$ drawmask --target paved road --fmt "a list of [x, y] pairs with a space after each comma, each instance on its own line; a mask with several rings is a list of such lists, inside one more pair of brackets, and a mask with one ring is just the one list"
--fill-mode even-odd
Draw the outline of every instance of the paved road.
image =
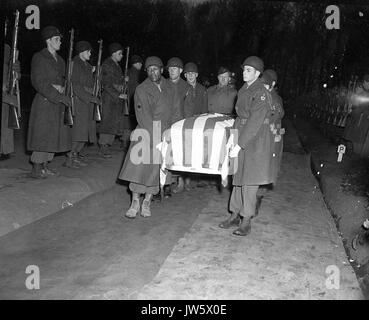
[[[154, 203], [152, 217], [148, 219], [139, 217], [132, 221], [122, 217], [123, 211], [129, 206], [129, 197], [125, 187], [117, 185], [108, 190], [92, 195], [74, 206], [45, 217], [0, 238], [0, 299], [362, 299], [357, 280], [345, 254], [342, 244], [315, 180], [310, 172], [308, 156], [302, 153], [292, 131], [286, 138], [286, 151], [284, 155], [281, 178], [277, 187], [265, 195], [259, 215], [253, 220], [252, 233], [246, 238], [233, 236], [231, 231], [217, 228], [218, 223], [227, 217], [228, 190], [219, 193], [215, 187], [199, 188], [173, 197], [162, 204]], [[27, 277], [26, 268], [30, 265], [37, 265], [40, 271], [40, 290], [28, 290], [25, 284]], [[338, 278], [332, 273], [330, 278], [337, 282], [329, 282], [327, 271], [339, 273]]]

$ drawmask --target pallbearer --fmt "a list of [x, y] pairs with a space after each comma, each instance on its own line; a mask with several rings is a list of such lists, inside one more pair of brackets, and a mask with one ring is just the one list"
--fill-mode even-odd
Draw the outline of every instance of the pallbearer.
[[270, 160], [272, 156], [270, 121], [272, 109], [270, 94], [263, 85], [258, 76], [263, 72], [264, 66], [263, 62], [259, 57], [251, 56], [246, 59], [242, 65], [244, 85], [239, 91], [236, 106], [237, 117], [235, 123], [235, 127], [238, 131], [238, 140], [233, 148], [230, 152], [230, 157], [234, 157], [238, 164], [237, 169], [233, 176], [233, 188], [230, 201], [229, 209], [232, 213], [230, 218], [220, 224], [219, 227], [223, 228], [238, 227], [232, 234], [245, 237], [251, 230], [251, 219], [255, 216], [256, 200], [256, 195], [260, 185], [272, 183], [272, 177], [270, 173]]
[[208, 101], [208, 108], [209, 112], [215, 113], [228, 114], [233, 114], [234, 108], [235, 99], [237, 95], [237, 91], [229, 84], [231, 79], [229, 69], [224, 67], [220, 67], [218, 71], [218, 84], [211, 87], [207, 89]]
[[93, 96], [93, 88], [94, 84], [93, 69], [89, 62], [92, 48], [90, 43], [86, 41], [80, 41], [76, 43], [75, 50], [76, 55], [73, 60], [73, 65], [72, 80], [74, 95], [74, 123], [72, 129], [72, 142], [71, 161], [67, 164], [72, 167], [84, 166], [85, 164], [80, 154], [80, 153], [86, 142], [96, 143], [96, 123], [93, 118], [94, 114], [94, 104], [100, 104], [100, 100], [96, 97]]
[[43, 29], [41, 33], [43, 41], [45, 41], [46, 47], [33, 56], [31, 64], [31, 82], [36, 91], [36, 94], [33, 100], [30, 114], [28, 132], [28, 149], [32, 151], [31, 160], [33, 167], [30, 177], [37, 178], [44, 178], [48, 175], [56, 175], [58, 173], [48, 167], [48, 162], [52, 161], [55, 153], [66, 152], [71, 150], [71, 128], [64, 124], [64, 112], [65, 106], [71, 106], [71, 99], [64, 94], [64, 84], [66, 68], [64, 59], [56, 52], [60, 50], [62, 35], [56, 27], [52, 26], [48, 26]]
[[[161, 135], [171, 124], [171, 113], [173, 94], [167, 80], [162, 77], [163, 68], [163, 64], [161, 59], [155, 56], [151, 56], [146, 59], [145, 66], [147, 77], [145, 81], [137, 86], [134, 97], [136, 115], [138, 124], [131, 136], [137, 136], [138, 141], [131, 141], [129, 149], [119, 176], [120, 179], [129, 181], [129, 188], [132, 193], [132, 199], [131, 206], [125, 214], [126, 218], [135, 218], [138, 212], [144, 217], [152, 216], [150, 206], [153, 195], [159, 193], [159, 181], [160, 159], [158, 152]], [[155, 142], [154, 133], [159, 136], [159, 140]], [[144, 200], [140, 204], [140, 196], [144, 194]]]

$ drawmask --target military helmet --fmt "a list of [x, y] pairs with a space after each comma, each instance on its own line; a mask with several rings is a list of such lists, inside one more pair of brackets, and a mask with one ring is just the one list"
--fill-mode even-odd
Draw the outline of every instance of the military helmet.
[[163, 66], [162, 60], [159, 57], [155, 56], [150, 56], [146, 58], [145, 65], [145, 69], [146, 69], [150, 66], [156, 66], [160, 68], [164, 67]]
[[177, 67], [183, 69], [183, 63], [181, 59], [177, 57], [173, 57], [169, 59], [167, 63], [167, 68], [172, 67]]
[[217, 75], [224, 74], [224, 73], [228, 73], [229, 75], [231, 74], [230, 70], [222, 66], [218, 69], [218, 71]]
[[264, 64], [262, 60], [259, 57], [255, 56], [251, 56], [247, 58], [243, 61], [242, 67], [246, 66], [250, 66], [254, 68], [261, 73], [263, 72], [264, 68]]
[[62, 37], [62, 35], [58, 29], [56, 27], [52, 26], [46, 26], [41, 32], [42, 39], [45, 40], [46, 40], [55, 36], [59, 36]]
[[263, 74], [267, 73], [271, 77], [272, 81], [277, 82], [277, 74], [274, 70], [270, 69], [266, 69], [268, 70], [265, 70]]
[[133, 55], [131, 58], [131, 64], [139, 63], [143, 64], [143, 60], [141, 56], [137, 55]]
[[198, 68], [196, 64], [192, 62], [189, 62], [185, 64], [184, 69], [184, 73], [189, 72], [194, 72], [198, 73]]
[[260, 79], [262, 83], [267, 85], [272, 86], [273, 79], [272, 78], [270, 73], [264, 72], [260, 78]]
[[92, 48], [91, 44], [87, 41], [78, 41], [75, 46], [76, 54], [78, 54], [87, 50], [92, 50]]
[[108, 48], [109, 52], [110, 56], [111, 55], [116, 52], [120, 50], [124, 51], [123, 50], [123, 46], [119, 43], [111, 43]]

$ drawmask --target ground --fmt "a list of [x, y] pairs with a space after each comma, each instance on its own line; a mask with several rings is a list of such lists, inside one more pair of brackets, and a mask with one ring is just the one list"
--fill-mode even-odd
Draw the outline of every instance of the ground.
[[[219, 229], [218, 224], [229, 216], [227, 206], [230, 192], [228, 188], [219, 190], [213, 185], [174, 195], [162, 203], [153, 203], [153, 217], [145, 219], [139, 216], [134, 221], [124, 218], [124, 212], [128, 209], [130, 198], [125, 184], [116, 184], [112, 178], [110, 187], [105, 186], [98, 192], [89, 186], [87, 197], [76, 200], [73, 205], [47, 214], [6, 233], [0, 237], [0, 299], [206, 299], [363, 299], [363, 281], [356, 275], [347, 255], [335, 221], [327, 207], [327, 197], [320, 192], [318, 182], [311, 172], [311, 153], [306, 153], [302, 147], [292, 123], [286, 120], [285, 150], [279, 182], [272, 191], [267, 189], [258, 216], [253, 219], [251, 235], [244, 237], [232, 236], [232, 230]], [[79, 180], [71, 180], [70, 172], [64, 171], [61, 177], [39, 182], [38, 187], [48, 193], [49, 198], [57, 197], [58, 183], [85, 187], [84, 179], [98, 181], [106, 176], [106, 167], [116, 175], [122, 162], [122, 154], [117, 150], [113, 158], [103, 161], [91, 158], [89, 169], [79, 173]], [[12, 203], [16, 202], [17, 191], [34, 182], [20, 181], [13, 178], [22, 173], [15, 173], [8, 188], [0, 189], [1, 202], [5, 197]], [[25, 285], [27, 277], [25, 271], [28, 265], [37, 265], [40, 271], [40, 290], [28, 290]], [[18, 202], [18, 208], [25, 205], [31, 214], [39, 208], [32, 202]], [[52, 201], [46, 201], [45, 206], [53, 210]], [[50, 186], [57, 190], [51, 193]], [[9, 200], [13, 195], [15, 200]]]

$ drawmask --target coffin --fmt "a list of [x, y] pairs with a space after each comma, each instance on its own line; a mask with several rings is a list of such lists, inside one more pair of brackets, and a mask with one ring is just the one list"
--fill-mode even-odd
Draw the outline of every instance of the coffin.
[[234, 135], [231, 130], [235, 121], [231, 116], [211, 113], [183, 119], [173, 124], [170, 129], [165, 132], [163, 136], [163, 142], [161, 150], [162, 154], [162, 162], [160, 180], [162, 186], [164, 183], [166, 170], [170, 170], [221, 175], [223, 182], [231, 171], [232, 164], [229, 157], [229, 151], [232, 145]]

